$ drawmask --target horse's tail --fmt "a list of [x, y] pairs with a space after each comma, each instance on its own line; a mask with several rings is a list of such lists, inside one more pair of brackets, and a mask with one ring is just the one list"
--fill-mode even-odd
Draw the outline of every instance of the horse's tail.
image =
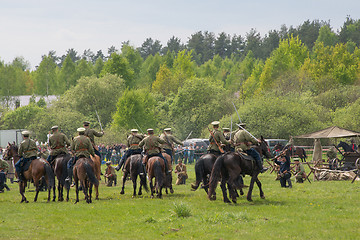
[[153, 165], [155, 178], [156, 178], [157, 186], [157, 188], [161, 188], [159, 187], [163, 186], [164, 182], [164, 178], [162, 168], [162, 166], [161, 166], [159, 161], [155, 161]]
[[143, 186], [147, 193], [149, 191], [148, 187], [147, 182], [146, 172], [142, 164], [141, 158], [140, 157], [140, 161], [138, 161], [136, 165], [137, 165], [138, 172], [140, 177], [140, 184]]
[[95, 175], [93, 168], [88, 162], [84, 162], [83, 166], [84, 166], [86, 173], [89, 179], [92, 184], [97, 185], [99, 184], [99, 182]]
[[209, 186], [208, 193], [208, 197], [211, 201], [213, 195], [214, 195], [218, 182], [221, 176], [221, 170], [223, 166], [224, 162], [224, 155], [219, 156], [215, 162], [210, 175]]
[[196, 162], [195, 167], [196, 180], [195, 184], [191, 184], [192, 189], [193, 191], [197, 190], [203, 178], [204, 168], [204, 162], [201, 158], [200, 160]]
[[53, 188], [55, 185], [55, 175], [52, 168], [50, 164], [46, 162], [44, 165], [45, 172], [47, 177], [48, 177], [49, 187], [49, 189]]

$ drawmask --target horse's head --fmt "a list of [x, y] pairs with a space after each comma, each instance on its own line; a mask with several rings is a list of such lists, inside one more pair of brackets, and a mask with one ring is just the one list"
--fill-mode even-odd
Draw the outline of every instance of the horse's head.
[[18, 148], [16, 144], [14, 144], [8, 143], [8, 144], [5, 150], [3, 159], [5, 160], [9, 160], [13, 157], [18, 155]]
[[260, 141], [259, 147], [260, 147], [261, 154], [267, 158], [271, 158], [272, 156], [271, 157], [271, 152], [269, 147], [267, 143], [263, 137], [264, 136], [261, 136]]

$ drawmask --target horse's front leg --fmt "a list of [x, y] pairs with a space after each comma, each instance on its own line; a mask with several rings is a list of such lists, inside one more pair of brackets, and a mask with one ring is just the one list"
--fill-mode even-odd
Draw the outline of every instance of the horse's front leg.
[[257, 176], [254, 177], [253, 175], [250, 182], [249, 191], [248, 189], [247, 199], [248, 201], [252, 201], [252, 192], [255, 180], [255, 179]]
[[92, 196], [92, 189], [93, 185], [94, 184], [90, 183], [89, 190], [89, 202], [87, 203], [91, 203], [92, 202], [92, 198], [91, 200]]
[[263, 199], [265, 199], [265, 197], [264, 193], [262, 189], [262, 185], [259, 179], [257, 177], [256, 179], [256, 183], [259, 189], [260, 193], [260, 197]]
[[[40, 190], [39, 181], [40, 180], [36, 179], [34, 180], [34, 184], [36, 188], [36, 192], [34, 200], [35, 203], [37, 201], [38, 195]], [[48, 198], [48, 203], [50, 200], [50, 198]]]
[[76, 194], [76, 198], [75, 205], [78, 201], [79, 203], [79, 180], [77, 179], [75, 180]]
[[[136, 193], [137, 183], [136, 184], [137, 180], [137, 174], [136, 176], [132, 176], [133, 188], [133, 197], [136, 197]], [[140, 183], [140, 187], [141, 189], [141, 185]]]
[[27, 183], [27, 181], [23, 182], [25, 181], [20, 181], [19, 184], [19, 190], [22, 197], [21, 203], [23, 202], [28, 203], [28, 201], [25, 196], [25, 191]]

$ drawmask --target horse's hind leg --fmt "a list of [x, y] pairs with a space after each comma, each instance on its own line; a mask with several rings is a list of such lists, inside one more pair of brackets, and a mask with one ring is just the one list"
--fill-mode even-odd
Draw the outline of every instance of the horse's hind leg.
[[260, 193], [260, 197], [263, 199], [265, 199], [265, 197], [264, 193], [262, 189], [262, 185], [259, 179], [257, 177], [256, 182], [256, 183], [259, 189]]
[[92, 196], [92, 189], [93, 185], [94, 184], [90, 183], [89, 190], [89, 202], [87, 203], [92, 203], [92, 198], [91, 200]]
[[[40, 190], [39, 181], [37, 178], [34, 182], [34, 184], [36, 188], [36, 192], [34, 200], [35, 203], [37, 201], [38, 195]], [[47, 200], [50, 201], [50, 199]]]
[[28, 201], [25, 196], [25, 191], [27, 183], [28, 182], [24, 182], [22, 180], [19, 184], [19, 190], [22, 197], [21, 203], [23, 202], [28, 203]]
[[127, 172], [124, 172], [123, 176], [123, 180], [122, 189], [120, 193], [120, 194], [124, 194], [124, 191], [126, 179], [128, 175]]
[[76, 180], [74, 179], [75, 180], [76, 194], [76, 198], [75, 205], [78, 201], [79, 203], [79, 181], [77, 178]]
[[[133, 186], [133, 197], [137, 196], [136, 195], [136, 191], [137, 185], [136, 180], [137, 182], [137, 176], [133, 176], [132, 178]], [[140, 187], [141, 189], [141, 185], [140, 183]]]
[[256, 177], [257, 179], [257, 176], [254, 177], [254, 175], [251, 179], [249, 188], [247, 196], [247, 200], [250, 201], [252, 201], [252, 192], [255, 180]]
[[220, 186], [223, 194], [223, 201], [226, 203], [231, 203], [231, 202], [228, 197], [227, 194], [226, 184], [225, 180], [222, 179], [221, 182]]

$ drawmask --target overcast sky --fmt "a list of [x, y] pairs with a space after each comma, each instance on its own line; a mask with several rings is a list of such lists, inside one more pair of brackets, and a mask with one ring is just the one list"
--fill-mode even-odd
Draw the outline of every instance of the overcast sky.
[[73, 48], [81, 55], [85, 49], [90, 49], [94, 52], [101, 50], [106, 54], [108, 48], [112, 45], [119, 49], [122, 42], [128, 41], [137, 48], [149, 37], [160, 40], [163, 45], [173, 36], [180, 38], [184, 44], [191, 35], [198, 31], [209, 31], [217, 34], [223, 32], [231, 35], [235, 34], [243, 36], [253, 28], [260, 32], [263, 36], [270, 30], [279, 30], [282, 24], [295, 27], [307, 20], [329, 20], [334, 30], [340, 29], [349, 14], [353, 19], [360, 19], [360, 0], [344, 0], [340, 1], [328, 0], [251, 0], [247, 1], [237, 0], [224, 0], [220, 1], [210, 0], [181, 0], [177, 1], [165, 0], [155, 0], [151, 1], [139, 0], [126, 1], [118, 0], [11, 0], [0, 0], [0, 60], [9, 63], [17, 56], [21, 56], [30, 62], [32, 69], [40, 63], [42, 55], [46, 54], [51, 50], [55, 50], [58, 56], [64, 55], [67, 49]]

